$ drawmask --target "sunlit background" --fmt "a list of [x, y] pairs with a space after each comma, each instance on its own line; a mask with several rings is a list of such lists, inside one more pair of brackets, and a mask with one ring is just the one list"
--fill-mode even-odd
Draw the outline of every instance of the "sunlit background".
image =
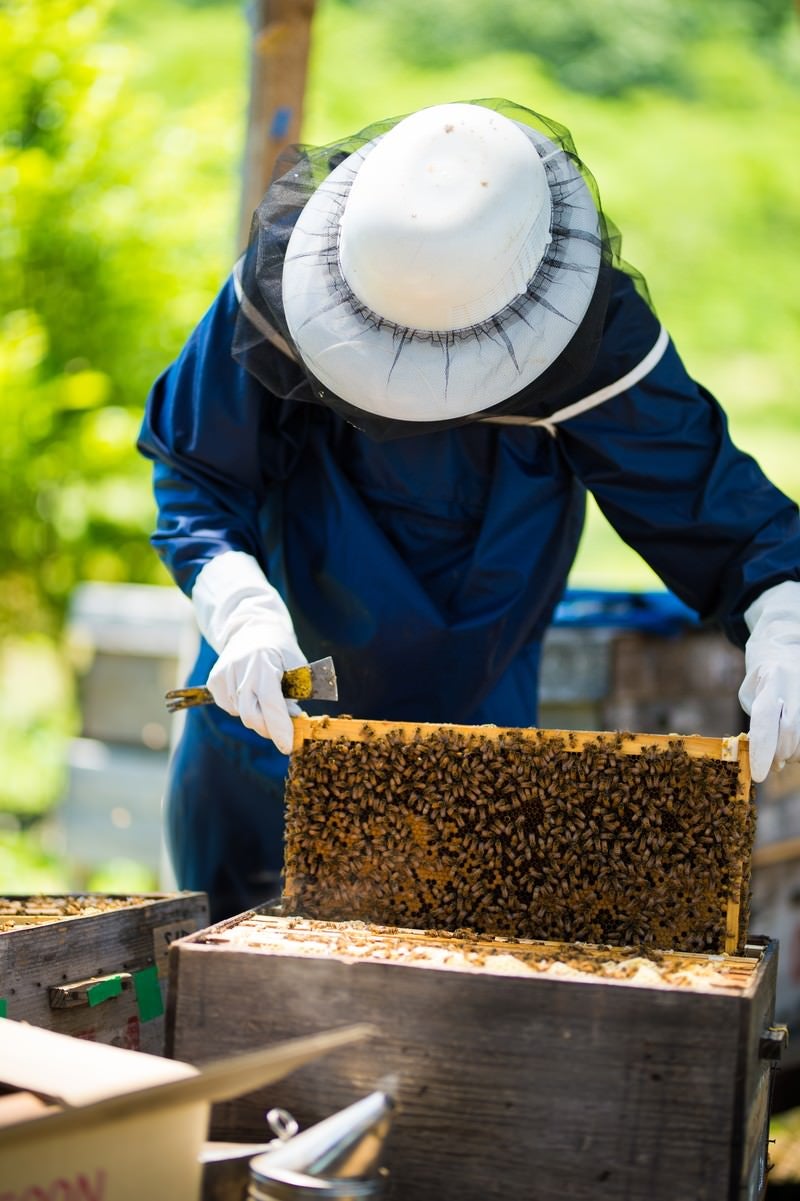
[[[0, 485], [5, 536], [0, 547], [0, 889], [18, 892], [75, 888], [75, 876], [40, 824], [64, 790], [65, 746], [78, 727], [73, 651], [64, 625], [76, 587], [87, 581], [168, 583], [147, 541], [154, 517], [147, 466], [133, 449], [146, 392], [208, 306], [235, 258], [247, 100], [250, 31], [244, 6], [235, 0], [13, 0], [0, 6], [0, 382], [3, 422]], [[736, 442], [756, 456], [783, 490], [800, 500], [800, 425], [795, 417], [800, 295], [796, 281], [800, 250], [800, 36], [789, 0], [509, 0], [348, 0], [318, 0], [314, 24], [302, 132], [307, 142], [331, 141], [376, 119], [446, 100], [504, 96], [565, 123], [598, 182], [606, 210], [623, 232], [623, 256], [645, 274], [655, 303], [690, 369], [726, 406]], [[585, 586], [648, 588], [660, 583], [592, 509], [572, 581]], [[111, 861], [80, 881], [81, 887], [150, 887], [156, 882], [141, 864]]]

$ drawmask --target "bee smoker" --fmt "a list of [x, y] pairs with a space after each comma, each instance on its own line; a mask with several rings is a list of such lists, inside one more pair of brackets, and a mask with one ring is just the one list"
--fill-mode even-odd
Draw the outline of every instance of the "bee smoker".
[[384, 1193], [387, 1173], [379, 1167], [379, 1160], [390, 1125], [394, 1101], [387, 1092], [376, 1091], [300, 1133], [294, 1120], [284, 1111], [271, 1111], [266, 1119], [279, 1136], [269, 1149], [251, 1160], [248, 1201], [372, 1201]]

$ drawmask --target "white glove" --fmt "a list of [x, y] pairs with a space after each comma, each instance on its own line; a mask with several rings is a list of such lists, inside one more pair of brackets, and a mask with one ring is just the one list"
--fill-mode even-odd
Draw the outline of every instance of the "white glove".
[[800, 759], [800, 582], [787, 581], [766, 590], [743, 614], [751, 636], [745, 646], [746, 675], [739, 692], [739, 699], [743, 709], [750, 715], [750, 757], [751, 775], [754, 782], [764, 781], [772, 766], [780, 770], [786, 762]]
[[233, 715], [238, 715], [244, 724], [266, 738], [271, 738], [281, 753], [290, 754], [293, 742], [292, 716], [302, 712], [298, 705], [282, 696], [281, 681], [284, 670], [304, 665], [307, 661], [298, 645], [290, 614], [278, 592], [267, 580], [255, 558], [243, 552], [227, 551], [213, 558], [200, 571], [192, 592], [192, 601], [200, 630], [219, 657], [208, 678], [207, 685], [217, 705]]

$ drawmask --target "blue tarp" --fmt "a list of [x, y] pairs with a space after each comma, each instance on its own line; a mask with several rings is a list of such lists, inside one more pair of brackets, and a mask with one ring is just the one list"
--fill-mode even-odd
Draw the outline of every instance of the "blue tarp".
[[686, 605], [668, 590], [635, 592], [569, 588], [556, 608], [552, 625], [562, 627], [611, 627], [642, 630], [666, 636], [675, 635], [690, 626], [700, 625], [698, 613]]

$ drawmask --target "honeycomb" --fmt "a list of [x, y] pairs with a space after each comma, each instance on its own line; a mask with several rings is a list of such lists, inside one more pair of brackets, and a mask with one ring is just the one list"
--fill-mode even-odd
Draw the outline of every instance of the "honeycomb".
[[726, 950], [729, 900], [736, 900], [737, 945], [744, 943], [755, 812], [749, 782], [742, 788], [738, 763], [689, 753], [682, 739], [625, 752], [625, 735], [601, 735], [578, 744], [572, 735], [508, 730], [491, 737], [465, 728], [431, 727], [410, 737], [401, 729], [377, 733], [366, 723], [357, 740], [345, 737], [305, 741], [292, 757], [286, 790], [286, 839], [283, 912], [330, 921], [360, 920], [383, 925], [514, 937], [717, 953]]

